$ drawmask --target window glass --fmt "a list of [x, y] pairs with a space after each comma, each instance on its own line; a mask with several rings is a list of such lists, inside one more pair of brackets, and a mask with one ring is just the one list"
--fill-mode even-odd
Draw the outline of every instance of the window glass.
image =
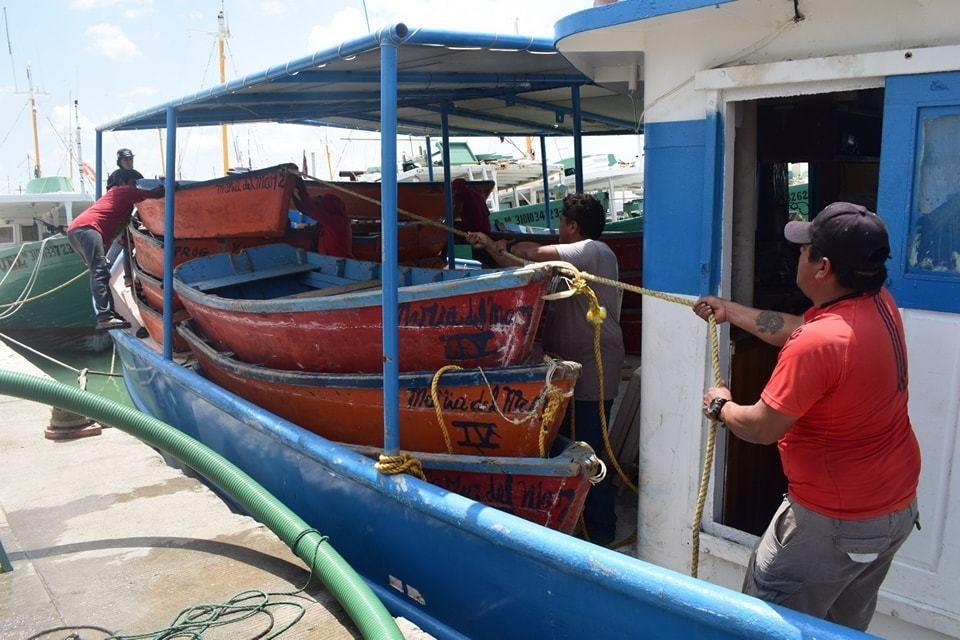
[[0, 226], [0, 244], [9, 244], [14, 242], [14, 230], [12, 226]]
[[24, 242], [35, 241], [39, 240], [39, 236], [36, 225], [20, 225], [21, 241]]
[[910, 231], [908, 258], [908, 271], [960, 275], [960, 164], [960, 115], [955, 108], [921, 108], [919, 116], [917, 177]]

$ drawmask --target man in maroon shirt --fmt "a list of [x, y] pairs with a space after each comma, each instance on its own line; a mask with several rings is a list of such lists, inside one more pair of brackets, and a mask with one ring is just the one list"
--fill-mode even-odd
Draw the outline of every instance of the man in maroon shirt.
[[483, 195], [477, 191], [463, 178], [454, 179], [451, 185], [454, 205], [454, 217], [461, 219], [460, 230], [468, 232], [481, 232], [488, 235], [491, 231], [489, 217], [490, 213]]
[[105, 254], [105, 247], [109, 247], [115, 236], [123, 230], [129, 222], [135, 204], [145, 199], [163, 197], [164, 193], [162, 185], [150, 191], [138, 189], [135, 184], [140, 174], [133, 169], [120, 169], [117, 173], [117, 185], [111, 188], [89, 208], [74, 219], [67, 228], [67, 237], [74, 250], [79, 254], [90, 269], [90, 282], [97, 318], [96, 330], [106, 330], [126, 327], [130, 324], [114, 313], [112, 295], [109, 288], [110, 266]]

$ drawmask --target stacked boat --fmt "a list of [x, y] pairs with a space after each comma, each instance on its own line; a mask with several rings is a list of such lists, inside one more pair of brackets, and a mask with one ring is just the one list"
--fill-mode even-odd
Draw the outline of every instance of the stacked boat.
[[[387, 400], [398, 403], [400, 448], [421, 460], [427, 480], [452, 491], [567, 533], [574, 529], [587, 492], [602, 467], [590, 447], [557, 436], [580, 371], [580, 364], [552, 360], [528, 365], [553, 269], [537, 265], [509, 270], [446, 270], [405, 266], [398, 271], [400, 396]], [[177, 265], [173, 275], [176, 313], [192, 319], [179, 325], [176, 339], [192, 352], [200, 371], [214, 383], [304, 428], [373, 456], [382, 449], [384, 404], [380, 263], [324, 256], [284, 242], [263, 244], [264, 235], [220, 237], [210, 235], [213, 209], [182, 206], [180, 198], [188, 187], [176, 192]], [[154, 233], [140, 232], [136, 237], [139, 286], [148, 315], [162, 305], [162, 287], [155, 273], [147, 273], [147, 254], [163, 241]], [[157, 229], [156, 216], [140, 211], [145, 227]], [[271, 233], [290, 233], [275, 225]]]

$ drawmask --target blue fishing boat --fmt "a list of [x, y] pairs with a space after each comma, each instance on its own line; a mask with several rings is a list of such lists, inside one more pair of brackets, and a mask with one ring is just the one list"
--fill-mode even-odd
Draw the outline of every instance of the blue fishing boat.
[[[437, 638], [644, 638], [855, 638], [863, 635], [576, 539], [406, 475], [379, 474], [370, 458], [294, 425], [242, 399], [172, 360], [173, 241], [166, 245], [163, 353], [125, 331], [112, 332], [129, 390], [137, 406], [193, 435], [245, 470], [330, 539], [396, 615], [403, 615]], [[401, 282], [396, 264], [396, 132], [484, 135], [573, 135], [578, 146], [582, 134], [636, 132], [631, 101], [588, 80], [557, 54], [552, 42], [533, 38], [411, 30], [401, 25], [103, 125], [99, 131], [167, 127], [167, 190], [174, 191], [176, 124], [214, 124], [223, 121], [279, 120], [379, 128], [382, 136], [383, 308], [384, 449], [387, 456], [398, 454], [398, 366], [403, 346], [398, 338], [398, 289]], [[165, 238], [174, 238], [172, 198], [167, 201]], [[288, 101], [291, 82], [304, 102]], [[356, 91], [356, 85], [375, 85], [376, 91]], [[581, 97], [589, 100], [590, 110], [581, 109]]]

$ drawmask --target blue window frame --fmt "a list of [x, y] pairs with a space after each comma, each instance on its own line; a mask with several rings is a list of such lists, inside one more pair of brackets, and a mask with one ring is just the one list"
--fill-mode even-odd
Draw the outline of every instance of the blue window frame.
[[886, 82], [883, 136], [878, 212], [887, 222], [891, 238], [890, 288], [900, 306], [956, 313], [960, 313], [960, 72], [890, 77]]

